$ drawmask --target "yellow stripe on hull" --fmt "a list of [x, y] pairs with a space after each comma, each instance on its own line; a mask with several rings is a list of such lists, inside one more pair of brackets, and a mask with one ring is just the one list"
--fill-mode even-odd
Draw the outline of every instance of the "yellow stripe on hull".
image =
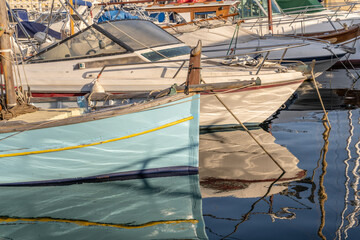
[[65, 148], [50, 149], [35, 151], [24, 152], [16, 153], [4, 154], [0, 154], [0, 158], [9, 157], [22, 156], [27, 155], [38, 154], [54, 152], [83, 148], [113, 142], [131, 138], [134, 137], [163, 129], [169, 127], [188, 121], [193, 119], [195, 117], [191, 116], [186, 118], [175, 121], [152, 129], [137, 133], [118, 138], [87, 144], [84, 144], [75, 146], [63, 147]]

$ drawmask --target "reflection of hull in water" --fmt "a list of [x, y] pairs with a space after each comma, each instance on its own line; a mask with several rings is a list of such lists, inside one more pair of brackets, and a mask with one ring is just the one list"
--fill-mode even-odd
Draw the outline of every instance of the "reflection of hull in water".
[[[325, 85], [320, 85], [319, 91], [326, 110], [349, 109], [360, 107], [360, 90], [353, 90], [347, 89], [343, 86], [340, 88], [329, 88]], [[294, 111], [303, 110], [322, 110], [322, 107], [316, 92], [316, 90], [312, 82], [304, 82], [298, 89], [296, 93], [297, 97], [287, 109]]]
[[[200, 167], [199, 167], [202, 196], [205, 198], [210, 197], [216, 197], [233, 196], [239, 198], [249, 198], [263, 196], [269, 191], [268, 195], [272, 195], [285, 190], [287, 186], [278, 184], [298, 180], [304, 177], [307, 172], [297, 167], [298, 159], [291, 154], [287, 149], [274, 143], [274, 138], [268, 133], [261, 129], [251, 131], [256, 138], [270, 153], [281, 166], [285, 169], [286, 173], [281, 177], [282, 172], [278, 166], [267, 156], [250, 136], [245, 131], [213, 132], [200, 135]], [[278, 178], [277, 184], [269, 188]]]
[[[327, 71], [321, 76], [316, 79], [321, 85], [322, 90], [323, 89], [347, 89], [351, 88], [356, 89], [360, 89], [360, 83], [358, 80], [359, 77], [357, 73], [353, 70], [336, 69], [332, 69]], [[354, 78], [356, 81], [355, 85], [354, 83]]]
[[126, 181], [51, 187], [10, 187], [1, 188], [0, 213], [0, 237], [15, 239], [207, 239], [204, 229], [204, 225], [202, 217], [198, 175], [174, 177], [140, 179]]

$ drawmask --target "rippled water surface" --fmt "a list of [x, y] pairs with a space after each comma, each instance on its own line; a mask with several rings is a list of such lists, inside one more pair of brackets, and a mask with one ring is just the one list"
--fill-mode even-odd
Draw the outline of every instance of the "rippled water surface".
[[[263, 146], [271, 152], [277, 144], [286, 147], [281, 155], [279, 149], [269, 154], [283, 166], [293, 163], [292, 169], [298, 168], [306, 171], [306, 175], [299, 174], [286, 177], [291, 171], [285, 169], [286, 173], [270, 184], [266, 193], [263, 188], [265, 181], [264, 174], [271, 169], [265, 170], [263, 175], [259, 174], [257, 181], [244, 183], [242, 188], [220, 190], [211, 197], [203, 197], [203, 213], [208, 239], [360, 239], [359, 219], [360, 209], [359, 189], [360, 179], [360, 154], [359, 83], [354, 84], [354, 90], [346, 91], [353, 83], [344, 70], [335, 70], [328, 72], [318, 79], [321, 84], [320, 91], [325, 107], [329, 111], [330, 129], [323, 120], [324, 115], [313, 84], [309, 83], [304, 83], [297, 92], [297, 96], [292, 100], [292, 104], [275, 116], [266, 127], [269, 133], [275, 138], [272, 146], [265, 146], [271, 143], [270, 139], [262, 142]], [[264, 155], [262, 166], [272, 161], [270, 157]], [[237, 158], [240, 165], [250, 157]], [[244, 144], [245, 136], [237, 140], [238, 144]], [[237, 194], [248, 191], [249, 196]], [[234, 162], [232, 169], [237, 168]], [[253, 188], [254, 184], [261, 185]], [[262, 151], [258, 148], [258, 155]], [[299, 160], [294, 162], [293, 157]]]
[[324, 120], [324, 115], [313, 84], [308, 82], [302, 85], [289, 105], [279, 112], [262, 128], [251, 129], [249, 133], [243, 130], [200, 132], [200, 166], [198, 175], [153, 178], [59, 186], [37, 187], [10, 187], [0, 188], [0, 239], [360, 239], [359, 215], [360, 211], [359, 187], [360, 181], [360, 97], [359, 83], [354, 84], [354, 90], [347, 91], [352, 82], [345, 70], [336, 70], [325, 73], [319, 80], [321, 84], [320, 90], [330, 122], [330, 129]]
[[[355, 90], [346, 92], [346, 88], [352, 83], [342, 69], [331, 72], [327, 72], [325, 76], [319, 80], [322, 84], [320, 92], [323, 97], [325, 108], [329, 110], [330, 130], [323, 120], [323, 112], [312, 83], [304, 83], [300, 88], [292, 104], [277, 115], [268, 126], [268, 130], [275, 139], [275, 143], [285, 147], [288, 151], [288, 157], [292, 155], [298, 159], [297, 168], [305, 170], [307, 174], [299, 179], [281, 182], [281, 178], [269, 189], [283, 186], [282, 190], [266, 193], [262, 195], [264, 191], [257, 188], [258, 196], [237, 196], [235, 191], [227, 196], [203, 198], [203, 213], [207, 232], [209, 239], [360, 239], [359, 221], [360, 207], [359, 195], [360, 173], [360, 146], [359, 91], [355, 83]], [[240, 191], [253, 190], [250, 183]], [[276, 160], [281, 159], [277, 150], [273, 155]], [[263, 157], [263, 161], [269, 162], [270, 158]], [[238, 158], [239, 163], [247, 160]], [[264, 178], [259, 177], [257, 184]], [[285, 160], [280, 165], [290, 162]], [[238, 143], [244, 142], [244, 137]]]

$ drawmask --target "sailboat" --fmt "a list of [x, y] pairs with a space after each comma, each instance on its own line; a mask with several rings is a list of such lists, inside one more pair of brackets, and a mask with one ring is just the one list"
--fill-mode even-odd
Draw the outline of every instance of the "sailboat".
[[[164, 172], [197, 172], [198, 162], [199, 103], [199, 96], [192, 94], [167, 94], [163, 97], [151, 98], [141, 103], [106, 107], [99, 110], [81, 108], [63, 109], [42, 109], [37, 110], [30, 106], [28, 113], [24, 114], [17, 112], [20, 100], [20, 87], [15, 94], [11, 67], [6, 60], [11, 58], [11, 54], [2, 48], [2, 63], [6, 85], [6, 100], [1, 114], [4, 119], [0, 123], [1, 173], [0, 186], [29, 185], [44, 185], [54, 183], [75, 183], [79, 181], [92, 181], [123, 177], [139, 176]], [[1, 47], [10, 43], [6, 19], [4, 16], [1, 23], [6, 33], [1, 36]], [[189, 71], [189, 85], [196, 83], [195, 71]], [[0, 11], [5, 11], [5, 0], [1, 0]]]
[[[341, 59], [342, 63], [348, 60], [353, 64], [358, 64], [359, 60], [359, 44], [357, 40], [359, 35], [358, 26], [360, 19], [358, 13], [353, 11], [355, 5], [353, 4], [346, 7], [346, 11], [341, 10], [341, 6], [330, 9], [325, 8], [317, 1], [311, 1], [271, 0], [273, 12], [272, 23], [274, 34], [287, 35], [291, 34], [300, 37], [320, 38], [330, 42], [339, 44], [356, 49], [356, 53], [349, 56], [348, 59]], [[268, 33], [267, 5], [262, 5], [257, 1], [253, 0], [245, 3], [238, 8], [247, 7], [251, 4], [255, 6], [252, 13], [253, 17], [242, 15], [243, 20], [242, 27], [253, 32], [263, 35]]]

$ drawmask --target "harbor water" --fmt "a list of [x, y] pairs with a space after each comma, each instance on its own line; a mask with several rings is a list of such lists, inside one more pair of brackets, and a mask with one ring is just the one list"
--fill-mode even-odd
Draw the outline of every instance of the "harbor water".
[[250, 129], [248, 133], [242, 129], [207, 131], [200, 131], [200, 153], [199, 174], [176, 176], [165, 176], [151, 178], [57, 186], [17, 187], [0, 187], [0, 239], [269, 239], [360, 239], [359, 219], [360, 207], [360, 82], [353, 83], [352, 74], [357, 77], [355, 72], [348, 73], [344, 70], [331, 70], [318, 78], [320, 91], [331, 125], [331, 129], [324, 119], [324, 113], [312, 82], [305, 82], [298, 90], [293, 98], [267, 122], [260, 127]]

